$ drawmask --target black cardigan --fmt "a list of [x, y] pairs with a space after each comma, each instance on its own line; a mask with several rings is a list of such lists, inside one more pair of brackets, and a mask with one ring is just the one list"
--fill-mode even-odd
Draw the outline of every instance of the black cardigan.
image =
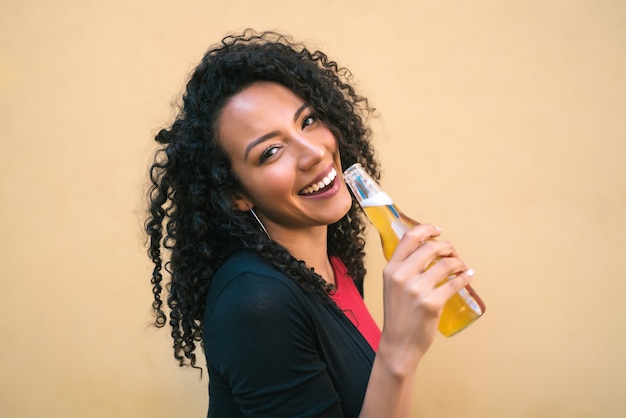
[[209, 418], [260, 417], [357, 417], [360, 411], [375, 355], [371, 347], [346, 316], [331, 302], [322, 302], [318, 296], [306, 290], [258, 256], [250, 253], [239, 253], [227, 260], [213, 277], [207, 297], [204, 317], [203, 340], [209, 373]]

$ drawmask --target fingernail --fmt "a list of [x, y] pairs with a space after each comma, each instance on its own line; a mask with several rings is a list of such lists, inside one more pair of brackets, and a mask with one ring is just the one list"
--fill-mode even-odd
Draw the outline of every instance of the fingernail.
[[475, 274], [475, 271], [473, 269], [469, 269], [467, 270], [466, 270], [465, 274], [471, 277]]
[[440, 227], [436, 226], [435, 227], [435, 228], [437, 231], [442, 232], [442, 229]]

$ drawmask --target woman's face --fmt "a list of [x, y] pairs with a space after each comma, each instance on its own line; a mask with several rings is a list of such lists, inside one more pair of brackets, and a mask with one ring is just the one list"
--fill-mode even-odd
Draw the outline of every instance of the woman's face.
[[233, 170], [240, 180], [244, 188], [234, 201], [236, 208], [243, 211], [253, 208], [274, 239], [284, 232], [331, 224], [342, 218], [351, 207], [351, 196], [343, 180], [339, 152], [336, 139], [328, 127], [316, 118], [312, 107], [286, 87], [272, 82], [256, 82], [231, 98], [225, 106], [219, 120], [218, 131], [220, 143], [230, 158]]

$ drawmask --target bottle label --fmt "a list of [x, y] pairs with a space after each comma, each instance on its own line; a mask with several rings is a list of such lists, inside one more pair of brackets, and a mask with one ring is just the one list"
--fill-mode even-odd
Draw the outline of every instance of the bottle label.
[[410, 227], [401, 221], [395, 220], [391, 223], [391, 227], [396, 236], [401, 239], [405, 233], [409, 230]]

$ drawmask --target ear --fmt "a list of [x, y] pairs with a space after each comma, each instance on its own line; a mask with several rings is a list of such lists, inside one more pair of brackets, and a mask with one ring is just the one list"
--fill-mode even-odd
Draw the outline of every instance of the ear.
[[252, 202], [246, 197], [239, 193], [234, 193], [231, 198], [232, 200], [232, 204], [234, 209], [243, 212], [251, 210], [253, 206]]

